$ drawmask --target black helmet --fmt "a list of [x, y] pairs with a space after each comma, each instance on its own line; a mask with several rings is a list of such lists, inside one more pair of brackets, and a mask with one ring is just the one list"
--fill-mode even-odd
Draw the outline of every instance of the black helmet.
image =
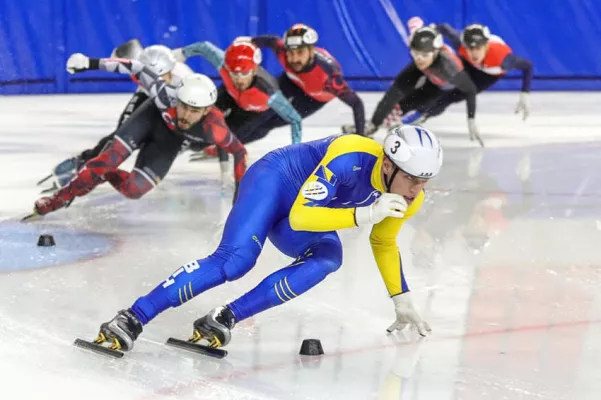
[[312, 46], [316, 44], [318, 40], [318, 35], [316, 31], [312, 28], [307, 25], [303, 24], [296, 24], [289, 28], [284, 35], [284, 47], [287, 49], [292, 49], [301, 47], [306, 46]]
[[472, 48], [481, 46], [486, 44], [489, 40], [490, 36], [490, 32], [488, 27], [480, 24], [473, 24], [466, 27], [463, 31], [461, 35], [461, 42], [468, 48]]
[[435, 50], [440, 49], [443, 45], [443, 40], [442, 36], [439, 32], [434, 29], [430, 27], [422, 27], [415, 30], [412, 34], [410, 38], [410, 49], [413, 50], [423, 52], [431, 52]]

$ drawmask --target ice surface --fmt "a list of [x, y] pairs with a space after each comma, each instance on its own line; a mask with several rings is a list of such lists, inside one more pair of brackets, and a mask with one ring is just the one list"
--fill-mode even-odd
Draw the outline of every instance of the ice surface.
[[[13, 220], [29, 212], [40, 190], [34, 186], [56, 163], [90, 145], [113, 129], [129, 95], [92, 95], [0, 97], [0, 177], [0, 393], [2, 399], [406, 399], [599, 399], [601, 376], [597, 360], [601, 359], [601, 269], [601, 173], [599, 169], [601, 128], [601, 93], [532, 93], [532, 117], [525, 123], [512, 113], [518, 96], [514, 93], [486, 93], [478, 97], [478, 124], [488, 147], [482, 150], [467, 140], [464, 104], [452, 107], [447, 114], [425, 124], [439, 135], [445, 148], [445, 164], [441, 175], [429, 185], [427, 204], [398, 237], [407, 278], [420, 311], [433, 328], [433, 336], [419, 342], [411, 332], [386, 336], [385, 329], [395, 317], [370, 251], [367, 230], [356, 229], [341, 232], [345, 250], [343, 267], [302, 297], [241, 323], [235, 330], [227, 359], [218, 361], [163, 346], [168, 336], [188, 337], [192, 321], [214, 307], [240, 295], [289, 261], [268, 244], [255, 269], [238, 281], [221, 286], [176, 309], [170, 309], [146, 327], [133, 352], [117, 361], [72, 347], [75, 337], [94, 338], [99, 325], [159, 283], [185, 262], [208, 255], [218, 243], [221, 225], [230, 207], [231, 191], [221, 194], [217, 162], [190, 163], [184, 153], [158, 188], [138, 201], [126, 200], [106, 186], [25, 229]], [[352, 122], [350, 108], [335, 100], [305, 123], [305, 140], [337, 133], [341, 124]], [[27, 263], [37, 252], [37, 235], [43, 231], [56, 234], [57, 248], [78, 260], [49, 266]], [[249, 147], [251, 161], [290, 141], [289, 128], [281, 128]], [[303, 338], [320, 338], [326, 354], [321, 359], [301, 358], [298, 353]], [[382, 94], [363, 93], [368, 117]], [[65, 233], [78, 240], [58, 240]], [[85, 237], [105, 239], [101, 244]]]

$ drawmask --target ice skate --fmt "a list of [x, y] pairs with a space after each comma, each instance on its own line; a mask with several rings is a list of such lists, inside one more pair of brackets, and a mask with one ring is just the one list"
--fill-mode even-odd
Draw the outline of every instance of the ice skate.
[[231, 341], [231, 330], [235, 325], [235, 317], [233, 313], [229, 308], [221, 306], [212, 310], [206, 315], [194, 322], [194, 331], [192, 336], [189, 340], [194, 343], [195, 343], [205, 338], [209, 343], [209, 347], [215, 348], [225, 346]]
[[109, 349], [116, 350], [130, 351], [134, 347], [134, 342], [142, 331], [142, 324], [131, 310], [120, 310], [117, 314], [111, 321], [102, 324], [98, 336], [94, 341], [96, 344], [102, 344], [110, 340], [111, 342]]
[[73, 200], [73, 198], [68, 199], [61, 196], [54, 195], [49, 197], [43, 197], [37, 200], [34, 204], [34, 211], [32, 215], [44, 215], [57, 210], [61, 208], [65, 208], [69, 206]]
[[73, 179], [84, 164], [84, 161], [79, 156], [70, 158], [60, 163], [52, 170], [51, 174], [38, 182], [36, 186], [39, 186], [52, 177], [52, 186], [41, 191], [41, 193], [53, 193], [59, 190], [68, 184]]
[[[174, 338], [169, 338], [165, 344], [200, 354], [218, 358], [223, 358], [229, 354], [225, 350], [218, 348], [228, 344], [231, 338], [231, 330], [235, 325], [235, 317], [233, 313], [229, 308], [221, 306], [212, 310], [206, 315], [194, 322], [194, 331], [191, 337], [187, 341]], [[198, 344], [203, 338], [209, 342], [208, 345]]]
[[[128, 309], [119, 311], [113, 319], [101, 325], [99, 334], [96, 339], [92, 342], [80, 339], [76, 339], [74, 344], [79, 347], [88, 349], [103, 354], [119, 358], [123, 357], [122, 351], [128, 351], [133, 350], [134, 342], [143, 330], [142, 324], [132, 311]], [[102, 345], [109, 342], [111, 343], [106, 347]]]
[[70, 205], [73, 199], [65, 199], [59, 196], [54, 195], [50, 197], [43, 197], [37, 200], [34, 204], [34, 209], [32, 213], [22, 218], [21, 221], [23, 222], [27, 221], [36, 217], [42, 216], [51, 212]]

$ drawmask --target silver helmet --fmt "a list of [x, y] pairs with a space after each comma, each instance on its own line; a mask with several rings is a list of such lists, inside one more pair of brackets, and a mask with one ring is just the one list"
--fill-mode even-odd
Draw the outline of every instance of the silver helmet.
[[176, 60], [172, 52], [168, 47], [161, 45], [153, 45], [144, 49], [143, 53], [140, 55], [138, 60], [151, 69], [158, 75], [163, 75], [170, 72], [176, 66]]

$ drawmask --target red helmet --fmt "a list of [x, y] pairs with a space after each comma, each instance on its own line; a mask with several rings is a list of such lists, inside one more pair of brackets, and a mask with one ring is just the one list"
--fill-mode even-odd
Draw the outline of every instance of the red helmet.
[[225, 66], [227, 70], [233, 73], [243, 73], [248, 72], [258, 66], [262, 60], [262, 55], [261, 50], [250, 41], [235, 41], [226, 49], [225, 56]]

